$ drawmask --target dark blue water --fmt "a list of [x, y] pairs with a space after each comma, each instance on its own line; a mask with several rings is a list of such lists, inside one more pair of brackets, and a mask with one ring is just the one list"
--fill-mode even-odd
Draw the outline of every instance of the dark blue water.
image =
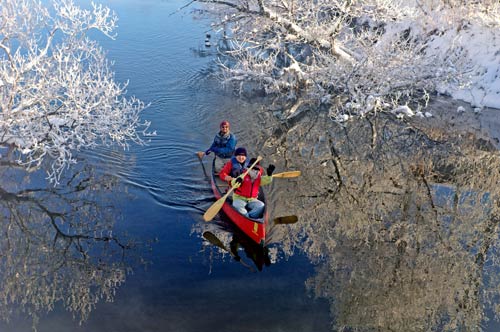
[[[88, 318], [80, 324], [60, 301], [48, 313], [40, 312], [37, 327], [39, 332], [76, 331], [156, 331], [221, 331], [328, 331], [330, 327], [329, 304], [324, 300], [315, 300], [306, 289], [305, 280], [315, 272], [311, 264], [299, 253], [287, 258], [278, 258], [260, 272], [249, 258], [243, 256], [250, 269], [204, 240], [201, 235], [206, 229], [214, 231], [226, 241], [233, 233], [220, 231], [216, 224], [208, 225], [202, 219], [202, 214], [213, 202], [213, 197], [202, 167], [195, 154], [209, 145], [222, 119], [228, 119], [242, 143], [251, 136], [240, 114], [259, 106], [241, 102], [229, 93], [221, 92], [217, 83], [207, 76], [213, 69], [214, 54], [203, 46], [207, 22], [195, 21], [185, 12], [175, 12], [186, 2], [174, 0], [110, 0], [101, 2], [115, 10], [119, 18], [118, 38], [113, 41], [96, 35], [114, 64], [117, 82], [129, 82], [127, 92], [150, 104], [143, 114], [144, 119], [152, 121], [151, 129], [157, 132], [147, 146], [132, 146], [129, 151], [103, 148], [81, 154], [95, 168], [95, 172], [117, 178], [123, 189], [113, 193], [114, 207], [121, 214], [114, 225], [116, 234], [124, 234], [142, 244], [135, 254], [147, 262], [145, 267], [135, 259], [126, 260], [131, 272], [117, 289], [111, 303], [101, 299], [93, 306]], [[32, 318], [28, 313], [14, 313], [9, 323], [0, 322], [0, 331], [31, 331]], [[273, 245], [279, 249], [279, 242]]]
[[[177, 11], [188, 2], [178, 0], [103, 0], [119, 17], [116, 41], [91, 33], [108, 52], [118, 82], [128, 82], [127, 94], [138, 98], [149, 104], [142, 117], [152, 122], [151, 130], [157, 132], [145, 146], [133, 145], [126, 151], [115, 148], [101, 148], [80, 153], [81, 162], [66, 173], [59, 188], [47, 188], [43, 174], [32, 173], [28, 176], [21, 170], [1, 168], [0, 205], [2, 215], [0, 263], [0, 331], [27, 332], [35, 325], [39, 332], [136, 332], [192, 332], [205, 331], [232, 332], [331, 331], [332, 321], [331, 310], [344, 315], [343, 319], [350, 326], [371, 331], [377, 318], [359, 321], [365, 313], [379, 314], [372, 308], [384, 308], [385, 301], [398, 300], [399, 293], [381, 282], [389, 279], [382, 273], [371, 273], [371, 268], [393, 274], [394, 269], [390, 264], [379, 269], [376, 262], [390, 261], [385, 251], [364, 257], [347, 244], [326, 250], [320, 265], [314, 266], [292, 241], [281, 240], [289, 226], [278, 225], [271, 229], [270, 253], [267, 261], [243, 241], [239, 251], [241, 261], [234, 260], [229, 253], [204, 239], [202, 233], [208, 231], [214, 233], [226, 247], [240, 236], [218, 217], [206, 224], [201, 217], [214, 200], [206, 174], [209, 160], [205, 161], [205, 170], [195, 153], [208, 147], [222, 119], [228, 119], [240, 142], [254, 155], [259, 154], [260, 127], [266, 126], [253, 116], [262, 106], [259, 102], [239, 99], [213, 79], [215, 51], [203, 45], [209, 22], [194, 20], [188, 10]], [[36, 188], [33, 201], [10, 197], [2, 192], [19, 192], [20, 188]], [[362, 281], [354, 285], [341, 264], [344, 260], [361, 272]], [[273, 185], [267, 190], [271, 213], [275, 202], [287, 197]], [[349, 301], [351, 296], [362, 295], [366, 286], [374, 288], [375, 299]], [[428, 311], [439, 316], [442, 298], [430, 298]], [[62, 214], [53, 226], [39, 205]], [[331, 300], [315, 299], [306, 285], [308, 281], [324, 296]], [[110, 286], [113, 274], [124, 277], [111, 287], [110, 293], [101, 294], [100, 290]], [[499, 331], [498, 323], [484, 321], [485, 331]], [[443, 199], [449, 198], [451, 192], [437, 189], [436, 195]], [[300, 219], [292, 238], [300, 240]], [[54, 235], [55, 226], [70, 236]], [[402, 303], [413, 295], [402, 292]], [[76, 241], [71, 234], [84, 234]], [[330, 252], [339, 254], [333, 257], [325, 257]], [[449, 314], [444, 308], [443, 322]], [[88, 307], [73, 307], [83, 303]]]

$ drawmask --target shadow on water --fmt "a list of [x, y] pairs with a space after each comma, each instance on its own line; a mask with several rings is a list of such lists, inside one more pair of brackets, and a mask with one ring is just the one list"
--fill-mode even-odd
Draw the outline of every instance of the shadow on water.
[[[287, 225], [295, 224], [298, 220], [296, 216], [290, 216], [277, 218], [268, 224], [266, 245], [262, 246], [256, 243], [243, 232], [235, 226], [229, 218], [222, 213], [219, 220], [214, 221], [208, 225], [204, 225], [199, 228], [199, 225], [195, 227], [198, 231], [203, 232], [201, 236], [211, 244], [221, 249], [222, 252], [229, 253], [235, 261], [241, 264], [251, 272], [262, 271], [265, 267], [269, 267], [273, 262], [276, 263], [276, 259], [271, 260], [270, 252], [276, 252], [279, 247], [280, 235], [276, 228], [283, 228]], [[253, 266], [248, 264], [246, 260], [251, 261]], [[227, 246], [221, 239], [228, 243]]]

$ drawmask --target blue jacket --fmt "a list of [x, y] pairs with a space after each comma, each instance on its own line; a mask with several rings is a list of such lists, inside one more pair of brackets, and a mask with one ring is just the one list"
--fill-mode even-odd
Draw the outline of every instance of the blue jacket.
[[217, 148], [216, 155], [221, 158], [230, 158], [233, 154], [236, 147], [237, 141], [236, 136], [230, 132], [229, 135], [221, 136], [220, 131], [214, 138], [212, 145], [210, 146], [210, 150]]

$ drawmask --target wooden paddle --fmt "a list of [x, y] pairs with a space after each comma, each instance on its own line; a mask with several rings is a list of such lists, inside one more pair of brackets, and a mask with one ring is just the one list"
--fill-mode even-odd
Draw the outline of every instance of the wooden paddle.
[[199, 151], [196, 153], [199, 159], [201, 166], [202, 166], [205, 177], [209, 179], [209, 177], [205, 168], [204, 161], [203, 163], [203, 158], [205, 154], [203, 151]]
[[[232, 191], [236, 188], [232, 187], [226, 192], [226, 194], [220, 198], [210, 207], [207, 210], [203, 216], [203, 219], [208, 222], [208, 221], [212, 220], [215, 216], [220, 210], [225, 202], [227, 198], [232, 192]], [[241, 177], [244, 178], [248, 173], [262, 158], [261, 156], [258, 156], [254, 163], [249, 167], [247, 169], [243, 174]]]
[[278, 217], [273, 220], [274, 224], [293, 224], [297, 222], [298, 221], [298, 217], [294, 215], [290, 215], [292, 216], [286, 216]]
[[197, 155], [200, 160], [202, 160], [205, 154], [205, 152], [201, 151], [196, 152]]
[[292, 178], [297, 177], [301, 175], [301, 171], [286, 171], [288, 172], [284, 172], [270, 175], [274, 178]]

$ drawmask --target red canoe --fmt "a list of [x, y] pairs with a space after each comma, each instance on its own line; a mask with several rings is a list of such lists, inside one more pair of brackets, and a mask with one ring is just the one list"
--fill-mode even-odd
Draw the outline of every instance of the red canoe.
[[[264, 215], [263, 219], [258, 222], [238, 212], [232, 205], [232, 198], [230, 194], [222, 207], [222, 211], [226, 214], [229, 219], [251, 239], [261, 246], [265, 246], [266, 226], [268, 223], [267, 203], [265, 206]], [[226, 193], [229, 188], [228, 184], [220, 179], [215, 173], [215, 158], [212, 164], [211, 181], [212, 189], [217, 200], [220, 198]], [[265, 203], [266, 203], [265, 196], [261, 187], [260, 189], [258, 199]]]

